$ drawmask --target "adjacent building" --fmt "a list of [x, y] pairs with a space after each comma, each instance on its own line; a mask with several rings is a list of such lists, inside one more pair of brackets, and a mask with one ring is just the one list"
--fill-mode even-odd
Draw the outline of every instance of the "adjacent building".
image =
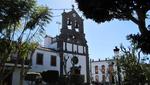
[[115, 81], [117, 78], [116, 74], [117, 70], [116, 64], [115, 60], [100, 60], [96, 61], [92, 60], [90, 61], [91, 75], [91, 81], [94, 83], [111, 84], [117, 82]]

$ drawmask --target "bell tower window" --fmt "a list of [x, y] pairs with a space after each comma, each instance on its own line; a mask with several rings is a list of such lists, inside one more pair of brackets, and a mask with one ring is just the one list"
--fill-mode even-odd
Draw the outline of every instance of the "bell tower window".
[[78, 32], [79, 32], [79, 25], [75, 19], [75, 25], [74, 23], [75, 27], [75, 31]]
[[67, 25], [68, 29], [72, 29], [72, 23], [70, 19], [68, 17], [67, 20]]
[[68, 17], [67, 19], [67, 25], [71, 25], [72, 24], [70, 19]]
[[75, 19], [75, 28], [79, 28], [79, 25]]

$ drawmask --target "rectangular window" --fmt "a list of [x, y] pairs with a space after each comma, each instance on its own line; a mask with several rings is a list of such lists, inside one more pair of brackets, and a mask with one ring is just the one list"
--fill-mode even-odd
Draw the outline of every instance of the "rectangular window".
[[53, 56], [52, 54], [51, 59], [51, 66], [56, 66], [56, 56]]
[[41, 65], [43, 65], [43, 54], [41, 53], [37, 53], [36, 60], [36, 64]]

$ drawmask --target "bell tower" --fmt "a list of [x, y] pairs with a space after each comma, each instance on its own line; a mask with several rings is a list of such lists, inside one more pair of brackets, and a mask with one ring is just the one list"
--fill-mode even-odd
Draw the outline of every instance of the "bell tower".
[[64, 38], [64, 41], [73, 43], [82, 45], [86, 45], [86, 42], [88, 41], [86, 41], [84, 32], [83, 27], [83, 19], [78, 15], [74, 9], [73, 7], [72, 11], [68, 12], [63, 12], [62, 15], [62, 25], [61, 34]]
[[[60, 34], [58, 37], [58, 42], [57, 46], [60, 57], [60, 75], [63, 75], [64, 73], [64, 68], [65, 68], [63, 64], [64, 64], [65, 58], [65, 57], [69, 57], [70, 60], [72, 60], [75, 55], [77, 59], [78, 57], [79, 62], [75, 64], [77, 65], [75, 66], [80, 66], [81, 68], [81, 75], [84, 75], [84, 79], [86, 83], [89, 83], [89, 60], [88, 47], [87, 42], [85, 38], [83, 22], [84, 21], [77, 13], [74, 9], [74, 6], [73, 9], [71, 11], [67, 12], [64, 11], [62, 14], [62, 26]], [[68, 70], [72, 67], [71, 64], [67, 64]], [[71, 62], [72, 61], [68, 61], [68, 63]]]

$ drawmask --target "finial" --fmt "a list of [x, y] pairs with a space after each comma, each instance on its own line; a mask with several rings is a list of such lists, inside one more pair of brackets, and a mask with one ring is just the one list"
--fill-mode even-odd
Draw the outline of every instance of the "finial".
[[74, 5], [72, 5], [72, 9], [74, 9]]

